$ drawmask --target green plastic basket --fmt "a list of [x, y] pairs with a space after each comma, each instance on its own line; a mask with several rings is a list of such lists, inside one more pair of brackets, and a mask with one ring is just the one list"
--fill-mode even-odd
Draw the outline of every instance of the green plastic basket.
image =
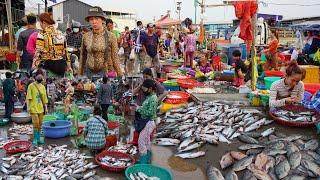
[[148, 176], [155, 177], [161, 178], [159, 179], [162, 180], [171, 180], [173, 179], [172, 175], [170, 171], [164, 168], [158, 166], [147, 164], [138, 164], [131, 166], [126, 169], [125, 171], [125, 175], [127, 179], [127, 180], [131, 180], [130, 178], [130, 174], [135, 173], [142, 172]]
[[53, 115], [45, 115], [43, 119], [44, 122], [57, 120], [57, 117]]
[[281, 77], [265, 77], [264, 79], [266, 88], [267, 88], [269, 91], [271, 87], [274, 82], [281, 79]]
[[163, 84], [167, 86], [179, 86], [176, 80], [166, 80], [168, 81], [164, 81]]

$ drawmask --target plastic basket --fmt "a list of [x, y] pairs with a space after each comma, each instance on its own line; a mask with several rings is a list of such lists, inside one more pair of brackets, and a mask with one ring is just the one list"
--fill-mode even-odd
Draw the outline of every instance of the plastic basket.
[[281, 71], [265, 71], [265, 76], [268, 77], [284, 77], [284, 73]]
[[179, 104], [186, 103], [190, 97], [190, 95], [188, 93], [180, 91], [172, 91], [170, 92], [169, 92], [164, 101], [165, 103], [172, 104]]
[[170, 86], [178, 86], [177, 80], [173, 79], [174, 80], [167, 80], [163, 82], [163, 85]]
[[[61, 120], [58, 120], [54, 121], [44, 122], [42, 126], [44, 134], [45, 137], [50, 138], [62, 138], [70, 135], [70, 128], [72, 124], [70, 121]], [[50, 126], [53, 124], [54, 124], [54, 126]]]
[[112, 122], [108, 122], [108, 123], [107, 126], [108, 124], [108, 129], [115, 129], [119, 127], [119, 122], [113, 121]]
[[151, 177], [157, 177], [161, 180], [172, 180], [173, 178], [173, 177], [170, 171], [162, 167], [148, 164], [139, 164], [132, 166], [126, 169], [125, 174], [127, 180], [131, 180], [130, 178], [130, 174], [135, 173], [142, 172], [148, 176]]
[[179, 91], [180, 89], [180, 87], [178, 86], [164, 85], [164, 88], [168, 91]]
[[135, 158], [127, 154], [121, 152], [113, 151], [106, 151], [108, 150], [101, 152], [100, 154], [96, 155], [95, 159], [96, 163], [100, 165], [101, 168], [108, 171], [117, 172], [121, 172], [127, 168], [128, 167], [111, 166], [106, 165], [101, 163], [100, 160], [102, 158], [106, 156], [109, 156], [117, 158], [130, 158], [133, 165], [135, 162]]
[[8, 124], [9, 123], [9, 119], [3, 118], [1, 118], [0, 121], [0, 126], [4, 126]]
[[320, 83], [304, 83], [304, 85], [305, 91], [310, 92], [308, 93], [314, 94], [318, 91], [320, 90]]
[[281, 77], [265, 77], [264, 79], [266, 88], [267, 88], [269, 91], [271, 87], [274, 82], [281, 79]]
[[53, 115], [45, 115], [43, 118], [44, 123], [45, 122], [57, 120], [57, 117]]
[[267, 107], [269, 104], [269, 95], [260, 95], [260, 101], [263, 106]]
[[[18, 140], [14, 141], [8, 143], [3, 146], [3, 147], [5, 150], [7, 154], [14, 154], [28, 151], [30, 148], [32, 144], [30, 141]], [[15, 146], [20, 146], [20, 148], [15, 149], [11, 149]]]
[[178, 79], [177, 82], [179, 85], [181, 87], [185, 89], [191, 89], [198, 86], [199, 82], [193, 79]]
[[293, 105], [290, 105], [282, 107], [282, 109], [294, 112], [302, 112], [311, 111], [316, 113], [317, 120], [314, 122], [302, 122], [288, 121], [280, 118], [274, 115], [273, 112], [275, 112], [277, 109], [272, 110], [274, 111], [269, 111], [269, 115], [274, 119], [276, 123], [286, 126], [297, 127], [312, 127], [316, 124], [320, 122], [320, 113], [316, 112], [317, 111], [307, 109], [302, 106]]

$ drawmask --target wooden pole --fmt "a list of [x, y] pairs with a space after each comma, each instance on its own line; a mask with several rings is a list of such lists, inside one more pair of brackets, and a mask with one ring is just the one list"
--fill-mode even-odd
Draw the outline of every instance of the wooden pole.
[[47, 14], [48, 10], [48, 2], [49, 1], [45, 0], [45, 11]]
[[12, 51], [13, 49], [13, 35], [12, 20], [11, 5], [11, 0], [5, 0], [6, 4], [7, 17], [8, 25], [9, 42], [9, 50]]

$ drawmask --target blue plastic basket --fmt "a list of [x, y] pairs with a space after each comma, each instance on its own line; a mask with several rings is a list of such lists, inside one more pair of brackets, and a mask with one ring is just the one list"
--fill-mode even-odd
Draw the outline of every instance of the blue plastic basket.
[[70, 128], [72, 124], [70, 121], [62, 120], [58, 120], [54, 121], [44, 122], [42, 126], [43, 130], [44, 136], [48, 138], [54, 138], [54, 139], [58, 138], [62, 138], [68, 136], [69, 136], [70, 132]]
[[161, 180], [172, 180], [173, 178], [173, 177], [170, 171], [164, 168], [157, 166], [149, 164], [138, 164], [131, 166], [126, 169], [125, 171], [125, 175], [128, 180], [132, 180], [130, 178], [130, 174], [135, 173], [142, 172], [148, 176], [153, 177], [157, 177]]

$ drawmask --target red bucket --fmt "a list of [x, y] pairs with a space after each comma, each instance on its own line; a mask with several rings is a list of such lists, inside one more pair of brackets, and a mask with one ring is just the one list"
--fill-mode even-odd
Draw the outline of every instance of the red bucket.
[[108, 129], [114, 129], [119, 127], [119, 122], [114, 122], [110, 121], [109, 123], [108, 121]]
[[305, 92], [306, 91], [312, 93], [310, 94], [315, 94], [316, 92], [320, 90], [320, 83], [304, 83]]

